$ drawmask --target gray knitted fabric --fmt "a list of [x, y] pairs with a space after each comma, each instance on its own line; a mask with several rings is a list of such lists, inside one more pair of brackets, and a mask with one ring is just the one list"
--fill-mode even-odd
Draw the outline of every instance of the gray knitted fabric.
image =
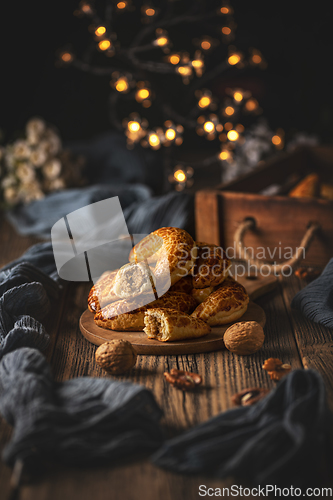
[[4, 417], [14, 428], [12, 440], [4, 449], [3, 458], [10, 466], [19, 458], [25, 461], [40, 456], [76, 463], [94, 463], [99, 459], [117, 460], [125, 456], [131, 457], [135, 454], [154, 450], [161, 444], [163, 437], [159, 423], [162, 413], [150, 391], [143, 386], [106, 379], [83, 377], [59, 383], [54, 382], [49, 366], [42, 354], [35, 349], [21, 348], [4, 356], [0, 364], [0, 411]]
[[94, 461], [99, 458], [117, 459], [137, 452], [155, 449], [162, 442], [162, 434], [159, 422], [162, 413], [150, 391], [141, 386], [109, 379], [79, 378], [61, 383], [54, 382], [47, 362], [41, 353], [48, 345], [49, 336], [41, 322], [49, 312], [51, 301], [56, 300], [60, 290], [59, 281], [52, 278], [56, 276], [51, 243], [42, 243], [31, 248], [19, 259], [0, 270], [0, 410], [4, 417], [14, 428], [12, 440], [3, 451], [3, 458], [10, 466], [18, 459], [28, 460], [37, 456], [46, 456], [76, 463]]
[[320, 276], [297, 294], [294, 298], [291, 304], [293, 308], [300, 310], [307, 318], [317, 323], [319, 323], [329, 328], [333, 328], [333, 260], [332, 258]]

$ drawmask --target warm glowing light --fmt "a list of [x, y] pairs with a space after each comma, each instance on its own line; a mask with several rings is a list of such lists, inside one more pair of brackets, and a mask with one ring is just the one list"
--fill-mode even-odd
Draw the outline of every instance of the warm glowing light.
[[170, 128], [167, 131], [166, 129], [165, 136], [167, 140], [173, 140], [176, 136], [176, 131], [174, 129]]
[[229, 8], [227, 7], [221, 7], [220, 12], [223, 14], [227, 14], [229, 12]]
[[229, 27], [225, 26], [224, 28], [223, 26], [221, 30], [224, 35], [229, 35], [231, 33], [231, 29]]
[[186, 179], [186, 174], [181, 170], [177, 170], [174, 174], [174, 178], [179, 182], [184, 182]]
[[203, 61], [201, 60], [193, 60], [192, 62], [192, 66], [195, 68], [202, 68], [203, 66]]
[[227, 160], [230, 156], [230, 152], [228, 151], [221, 151], [220, 155], [219, 153], [219, 158], [222, 160]]
[[282, 141], [281, 137], [277, 135], [274, 135], [272, 138], [272, 143], [277, 146], [280, 145], [281, 145]]
[[227, 134], [228, 139], [231, 141], [236, 141], [239, 137], [239, 135], [237, 131], [235, 130], [229, 130], [229, 132]]
[[148, 141], [151, 146], [156, 146], [160, 144], [160, 140], [157, 134], [153, 133], [149, 135]]
[[127, 4], [127, 2], [123, 1], [121, 1], [117, 3], [117, 8], [121, 10], [122, 9], [126, 8]]
[[262, 59], [260, 55], [258, 54], [254, 54], [252, 57], [252, 61], [256, 64], [258, 64], [262, 62]]
[[130, 121], [128, 124], [128, 129], [132, 132], [137, 132], [139, 131], [141, 127], [139, 123], [140, 122], [134, 121]]
[[81, 10], [85, 13], [87, 14], [91, 12], [91, 6], [88, 4], [84, 4], [81, 6]]
[[230, 55], [228, 59], [228, 63], [231, 65], [236, 65], [241, 59], [241, 58], [239, 54], [233, 54], [231, 55]]
[[180, 66], [177, 70], [181, 75], [186, 76], [191, 75], [192, 71], [190, 67], [182, 66]]
[[225, 109], [225, 114], [229, 116], [233, 115], [235, 111], [233, 107], [231, 106], [227, 106]]
[[210, 105], [211, 101], [211, 98], [207, 96], [203, 96], [203, 98], [202, 96], [198, 103], [199, 107], [204, 108]]
[[248, 111], [254, 111], [258, 106], [258, 104], [256, 100], [254, 99], [250, 99], [246, 102], [245, 107]]
[[100, 41], [98, 45], [100, 50], [102, 50], [102, 51], [106, 50], [111, 46], [111, 42], [108, 40], [104, 40]]
[[214, 131], [215, 127], [214, 123], [212, 121], [208, 121], [204, 123], [203, 127], [205, 131], [205, 132], [210, 133]]
[[233, 94], [233, 96], [235, 100], [236, 101], [238, 102], [242, 101], [243, 97], [243, 94], [241, 92], [237, 91]]
[[171, 64], [176, 65], [178, 64], [180, 60], [180, 56], [178, 54], [174, 54], [170, 56], [169, 57], [169, 61]]
[[148, 89], [144, 88], [137, 90], [137, 97], [141, 100], [143, 100], [149, 97], [150, 93]]
[[103, 26], [98, 26], [100, 27], [96, 28], [95, 33], [96, 36], [101, 36], [106, 33], [106, 28]]
[[66, 62], [70, 62], [73, 58], [72, 54], [68, 52], [64, 52], [61, 56], [62, 61]]
[[168, 44], [169, 42], [168, 38], [164, 36], [160, 36], [162, 37], [157, 38], [156, 42], [158, 46], [164, 46]]
[[211, 47], [211, 42], [208, 40], [203, 40], [201, 43], [201, 48], [204, 50], [209, 50]]
[[116, 81], [115, 86], [116, 90], [119, 92], [124, 92], [128, 90], [129, 86], [127, 79], [123, 78], [120, 78]]
[[151, 17], [155, 15], [155, 10], [152, 8], [148, 8], [145, 10], [145, 14], [150, 17]]

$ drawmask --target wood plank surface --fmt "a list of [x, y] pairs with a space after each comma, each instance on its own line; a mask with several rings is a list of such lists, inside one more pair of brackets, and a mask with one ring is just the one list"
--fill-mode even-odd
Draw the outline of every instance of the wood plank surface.
[[[297, 368], [304, 366], [316, 368], [324, 376], [329, 396], [333, 395], [332, 366], [332, 332], [312, 324], [290, 309], [290, 300], [297, 291], [306, 284], [294, 278], [282, 279], [277, 288], [256, 300], [266, 313], [265, 340], [263, 348], [252, 356], [237, 356], [224, 349], [211, 353], [158, 356], [139, 355], [134, 370], [116, 378], [146, 385], [152, 392], [165, 413], [162, 422], [167, 435], [172, 436], [231, 407], [231, 395], [248, 386], [273, 387], [273, 383], [262, 368], [263, 361], [269, 357], [277, 357]], [[110, 500], [157, 500], [191, 500], [198, 497], [199, 484], [206, 484], [213, 488], [231, 485], [230, 481], [213, 480], [198, 476], [190, 477], [170, 473], [154, 466], [146, 460], [123, 462], [114, 467], [107, 464], [86, 468], [70, 467], [46, 462], [43, 470], [38, 471], [38, 475], [22, 485], [20, 491], [20, 500]], [[54, 305], [46, 324], [51, 336], [51, 343], [46, 353], [47, 358], [51, 363], [55, 378], [60, 381], [80, 376], [110, 377], [96, 365], [94, 358], [96, 347], [83, 338], [79, 329], [79, 318], [86, 307], [88, 293], [91, 285], [70, 283], [65, 289], [59, 302]], [[17, 257], [36, 240], [17, 236], [13, 229], [4, 221], [0, 221], [1, 235], [0, 260], [1, 266]], [[164, 379], [163, 372], [172, 368], [178, 368], [201, 373], [204, 385], [195, 393], [183, 393], [167, 384]], [[0, 499], [8, 498], [10, 469], [0, 461]], [[1, 451], [10, 438], [11, 429], [3, 420], [0, 425], [0, 445]]]

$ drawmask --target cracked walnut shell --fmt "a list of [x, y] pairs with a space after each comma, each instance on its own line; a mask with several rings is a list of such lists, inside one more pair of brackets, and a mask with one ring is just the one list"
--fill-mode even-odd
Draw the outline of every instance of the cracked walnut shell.
[[102, 369], [111, 374], [121, 374], [131, 369], [135, 364], [137, 358], [137, 354], [131, 343], [125, 340], [111, 340], [100, 345], [96, 351], [95, 356], [96, 362]]
[[263, 329], [260, 324], [254, 321], [248, 321], [246, 322], [240, 322], [236, 323], [227, 329], [223, 338], [225, 346], [228, 350], [238, 355], [247, 355], [255, 353], [262, 347], [265, 337]]

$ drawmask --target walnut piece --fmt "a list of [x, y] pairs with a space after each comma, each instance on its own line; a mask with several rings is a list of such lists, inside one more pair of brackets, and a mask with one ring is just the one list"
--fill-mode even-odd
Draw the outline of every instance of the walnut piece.
[[175, 369], [171, 369], [171, 372], [164, 372], [164, 376], [167, 382], [173, 386], [184, 391], [188, 391], [192, 390], [202, 383], [202, 377], [198, 374], [184, 371]]
[[265, 337], [263, 329], [260, 324], [254, 321], [249, 321], [247, 322], [240, 322], [236, 323], [227, 329], [223, 338], [225, 346], [228, 350], [238, 355], [247, 355], [255, 353], [262, 347]]
[[125, 340], [111, 340], [100, 345], [96, 351], [95, 356], [96, 362], [102, 369], [111, 374], [121, 374], [131, 369], [135, 364], [137, 358], [137, 354], [131, 343]]
[[265, 397], [270, 389], [253, 387], [245, 389], [238, 393], [232, 396], [232, 401], [235, 405], [240, 406], [249, 406], [254, 404], [258, 401]]
[[284, 376], [288, 374], [291, 370], [291, 365], [289, 364], [284, 364], [280, 359], [276, 358], [270, 358], [266, 360], [265, 361], [262, 367], [262, 368], [267, 371], [272, 381], [273, 380], [278, 381]]

